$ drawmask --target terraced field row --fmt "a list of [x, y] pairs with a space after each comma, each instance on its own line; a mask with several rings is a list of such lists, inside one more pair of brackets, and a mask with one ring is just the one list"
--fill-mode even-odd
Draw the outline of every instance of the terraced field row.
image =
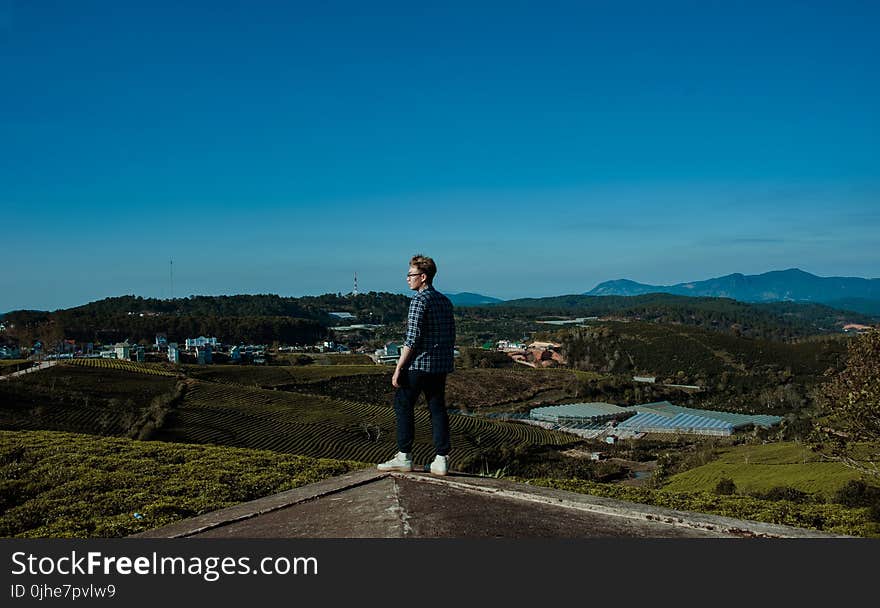
[[117, 435], [127, 430], [134, 420], [133, 413], [99, 407], [48, 405], [37, 408], [39, 411], [32, 410], [28, 416], [24, 416], [5, 410], [0, 410], [0, 428], [7, 430], [54, 430], [84, 433]]
[[174, 377], [178, 375], [177, 372], [168, 369], [159, 364], [151, 363], [141, 363], [125, 360], [97, 358], [85, 358], [83, 359], [70, 359], [58, 361], [63, 365], [70, 365], [87, 367], [119, 370], [146, 374], [151, 375], [169, 376]]
[[200, 366], [188, 365], [184, 367], [188, 374], [195, 379], [219, 383], [253, 387], [268, 387], [297, 384], [306, 384], [340, 377], [361, 375], [384, 374], [390, 373], [387, 367], [375, 365], [357, 365], [345, 364], [340, 365], [276, 366], [252, 366], [218, 365]]
[[[175, 410], [155, 439], [254, 448], [317, 457], [376, 462], [386, 459], [396, 451], [396, 433], [394, 413], [392, 407], [337, 400], [322, 396], [232, 386], [207, 382], [191, 381], [183, 404]], [[503, 446], [534, 445], [568, 445], [574, 440], [570, 435], [514, 422], [494, 421], [468, 416], [450, 415], [453, 450], [451, 457], [452, 465], [478, 455], [483, 451]], [[429, 411], [419, 407], [416, 411], [416, 444], [413, 457], [419, 462], [428, 461], [433, 455]]]

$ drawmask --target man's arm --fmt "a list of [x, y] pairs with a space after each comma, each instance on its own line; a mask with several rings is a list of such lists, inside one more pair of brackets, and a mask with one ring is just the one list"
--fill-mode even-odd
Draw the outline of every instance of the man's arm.
[[400, 387], [399, 380], [400, 374], [406, 370], [411, 360], [415, 355], [415, 346], [416, 342], [422, 333], [422, 326], [425, 314], [425, 304], [421, 297], [417, 294], [411, 301], [408, 313], [407, 330], [404, 342], [401, 348], [400, 356], [394, 373], [392, 377], [392, 385], [396, 388]]
[[392, 385], [397, 388], [400, 388], [399, 377], [402, 371], [406, 370], [408, 365], [414, 354], [414, 350], [408, 346], [404, 345], [401, 349], [400, 356], [394, 373], [392, 377]]

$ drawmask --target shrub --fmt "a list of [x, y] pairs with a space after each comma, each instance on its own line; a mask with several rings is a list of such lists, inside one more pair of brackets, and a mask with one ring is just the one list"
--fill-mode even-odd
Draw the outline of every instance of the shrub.
[[880, 488], [870, 485], [861, 480], [850, 480], [835, 493], [833, 502], [849, 507], [863, 507], [876, 505], [880, 505]]
[[735, 482], [730, 478], [725, 477], [720, 479], [717, 484], [715, 488], [715, 493], [721, 495], [731, 495], [735, 494], [737, 490]]
[[808, 493], [786, 486], [777, 486], [765, 492], [761, 493], [753, 493], [754, 496], [763, 500], [776, 501], [785, 500], [796, 503], [801, 504], [809, 503], [814, 501], [813, 497]]

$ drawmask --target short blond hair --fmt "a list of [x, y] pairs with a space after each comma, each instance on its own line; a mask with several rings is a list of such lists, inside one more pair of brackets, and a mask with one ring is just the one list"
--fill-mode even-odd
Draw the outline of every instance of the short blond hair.
[[436, 264], [432, 258], [421, 254], [415, 254], [411, 259], [409, 263], [410, 266], [415, 268], [420, 272], [426, 274], [428, 283], [432, 283], [433, 279], [436, 274], [437, 270]]

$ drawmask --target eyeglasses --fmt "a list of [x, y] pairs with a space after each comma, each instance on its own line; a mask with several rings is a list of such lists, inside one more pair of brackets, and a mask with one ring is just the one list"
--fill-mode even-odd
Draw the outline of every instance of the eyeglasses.
[[409, 273], [405, 276], [408, 278], [421, 275], [421, 274], [425, 274], [421, 272], [416, 272], [418, 273]]

